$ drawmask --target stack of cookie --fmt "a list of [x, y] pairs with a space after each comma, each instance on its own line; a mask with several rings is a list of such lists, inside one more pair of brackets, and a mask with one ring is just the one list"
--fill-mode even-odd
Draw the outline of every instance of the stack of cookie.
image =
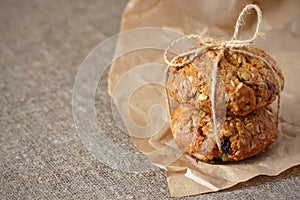
[[[167, 81], [167, 90], [169, 94], [179, 105], [172, 115], [171, 124], [171, 128], [174, 139], [178, 146], [190, 155], [198, 159], [206, 162], [227, 161], [239, 161], [253, 156], [263, 151], [275, 141], [277, 137], [277, 127], [275, 117], [270, 105], [283, 88], [284, 82], [282, 74], [273, 59], [262, 50], [248, 47], [243, 49], [256, 57], [233, 51], [225, 51], [218, 64], [218, 82], [216, 90], [216, 107], [222, 118], [218, 135], [221, 146], [217, 145], [212, 122], [211, 95], [211, 87], [212, 67], [217, 55], [216, 50], [207, 50], [191, 62], [180, 67], [169, 66]], [[182, 59], [186, 58], [178, 58], [178, 62]]]

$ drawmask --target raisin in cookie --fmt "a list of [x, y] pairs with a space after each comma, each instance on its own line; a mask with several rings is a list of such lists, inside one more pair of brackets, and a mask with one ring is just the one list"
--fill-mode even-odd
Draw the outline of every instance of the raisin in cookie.
[[[218, 67], [218, 71], [216, 92], [216, 96], [220, 103], [226, 103], [227, 114], [244, 116], [256, 109], [270, 104], [275, 100], [279, 90], [283, 89], [284, 80], [281, 72], [273, 59], [262, 50], [255, 48], [243, 48], [242, 50], [252, 54], [256, 56], [247, 55], [239, 52], [225, 50], [224, 54], [221, 58]], [[208, 110], [211, 106], [210, 96], [211, 92], [211, 85], [212, 69], [217, 57], [217, 52], [213, 50], [208, 50], [196, 58], [192, 63], [179, 67], [170, 66], [167, 79], [167, 89], [170, 95], [179, 103], [194, 105], [199, 108]], [[273, 68], [268, 67], [265, 61], [269, 63]], [[178, 62], [183, 58], [179, 58]]]
[[222, 123], [223, 125], [219, 135], [221, 142], [221, 147], [222, 151], [219, 151], [216, 142], [214, 134], [211, 127], [211, 116], [210, 114], [196, 108], [185, 105], [182, 105], [176, 109], [172, 116], [171, 123], [171, 128], [174, 140], [178, 146], [188, 154], [196, 158], [206, 162], [227, 161], [239, 161], [253, 156], [263, 151], [275, 141], [277, 137], [277, 128], [274, 122], [274, 115], [270, 109], [262, 108], [257, 109], [247, 116], [233, 116], [227, 115]]

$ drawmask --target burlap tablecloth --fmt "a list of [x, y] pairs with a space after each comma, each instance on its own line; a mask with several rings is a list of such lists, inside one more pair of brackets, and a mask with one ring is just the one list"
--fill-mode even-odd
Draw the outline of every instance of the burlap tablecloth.
[[[43, 1], [35, 0], [21, 1], [13, 0], [7, 1], [1, 0], [0, 5], [0, 70], [0, 199], [149, 199], [168, 199], [169, 195], [163, 169], [142, 173], [125, 173], [111, 168], [95, 158], [87, 151], [77, 134], [72, 117], [72, 91], [75, 77], [80, 64], [94, 46], [111, 35], [118, 32], [121, 14], [126, 2], [105, 0], [97, 1], [63, 0]], [[208, 199], [300, 199], [300, 166], [288, 170], [276, 177], [261, 176], [227, 190], [215, 193], [198, 196], [195, 198]], [[127, 146], [131, 145], [129, 136], [125, 134], [116, 126], [111, 113], [110, 98], [107, 94], [107, 80], [103, 79], [99, 84], [97, 91], [96, 108], [99, 121], [103, 126], [103, 131], [108, 133], [113, 132], [113, 139]], [[196, 197], [188, 197], [184, 199], [192, 199]], [[122, 135], [121, 140], [117, 135]], [[132, 148], [133, 152], [138, 150]]]

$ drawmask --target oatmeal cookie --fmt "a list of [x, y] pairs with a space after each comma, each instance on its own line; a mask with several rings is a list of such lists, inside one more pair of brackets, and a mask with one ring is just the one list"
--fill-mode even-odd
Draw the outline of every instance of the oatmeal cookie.
[[[283, 75], [272, 58], [263, 51], [257, 48], [245, 48], [241, 49], [262, 58], [274, 68], [274, 71], [261, 59], [238, 52], [224, 50], [224, 56], [219, 60], [216, 93], [217, 100], [221, 104], [226, 104], [227, 113], [233, 115], [245, 116], [254, 110], [270, 104], [275, 100], [279, 90], [283, 90], [284, 84]], [[178, 67], [170, 66], [167, 79], [167, 89], [170, 95], [180, 104], [190, 104], [207, 111], [211, 106], [210, 96], [211, 92], [211, 86], [212, 68], [218, 53], [213, 50], [208, 50], [199, 56], [190, 64], [186, 64], [182, 67]], [[186, 58], [178, 58], [179, 61]]]
[[188, 154], [196, 158], [206, 162], [227, 161], [239, 161], [256, 155], [264, 150], [276, 140], [277, 136], [277, 128], [274, 122], [274, 115], [270, 108], [260, 108], [255, 110], [247, 116], [234, 116], [228, 115], [224, 118], [219, 135], [221, 142], [221, 147], [222, 151], [219, 151], [216, 143], [215, 136], [212, 130], [211, 114], [205, 112], [194, 107], [183, 105], [176, 109], [172, 116], [171, 123], [171, 128], [174, 139], [177, 145]]

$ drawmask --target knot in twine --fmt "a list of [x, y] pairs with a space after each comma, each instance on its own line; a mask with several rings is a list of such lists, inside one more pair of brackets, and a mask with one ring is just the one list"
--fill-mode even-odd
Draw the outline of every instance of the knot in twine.
[[[248, 46], [255, 41], [257, 37], [258, 37], [264, 34], [259, 32], [262, 20], [262, 12], [258, 6], [254, 4], [249, 4], [243, 9], [238, 18], [236, 22], [233, 36], [230, 41], [215, 40], [211, 38], [200, 35], [192, 34], [184, 36], [172, 42], [166, 49], [164, 53], [164, 59], [166, 63], [170, 66], [175, 66], [180, 67], [186, 64], [192, 63], [194, 59], [202, 53], [204, 49], [222, 50], [227, 49], [231, 50], [234, 48], [239, 48], [243, 47]], [[248, 14], [251, 9], [255, 9], [257, 16], [257, 22], [256, 29], [254, 33], [252, 38], [245, 40], [237, 40], [237, 36], [239, 32], [239, 29], [243, 22], [243, 17]], [[170, 48], [176, 44], [187, 39], [199, 39], [202, 45], [202, 46], [195, 48], [197, 49], [190, 50], [179, 55], [174, 57], [170, 62], [167, 57], [167, 53], [168, 53]], [[190, 58], [179, 63], [178, 64], [177, 59], [185, 56], [191, 56]]]
[[[216, 89], [217, 69], [221, 58], [224, 54], [224, 50], [226, 49], [230, 51], [241, 53], [257, 58], [263, 61], [272, 70], [276, 77], [279, 85], [277, 103], [277, 107], [276, 126], [278, 126], [278, 120], [280, 105], [280, 92], [281, 88], [279, 79], [278, 75], [272, 65], [271, 65], [263, 58], [254, 54], [244, 50], [240, 50], [240, 48], [248, 46], [252, 44], [258, 37], [264, 34], [259, 32], [261, 26], [262, 18], [262, 12], [258, 5], [253, 4], [249, 4], [240, 13], [235, 25], [234, 33], [230, 41], [226, 41], [220, 40], [216, 40], [212, 38], [203, 36], [203, 34], [200, 35], [192, 34], [184, 36], [172, 42], [165, 50], [164, 55], [164, 59], [168, 66], [166, 70], [165, 81], [166, 94], [167, 98], [168, 112], [171, 118], [171, 108], [169, 94], [167, 90], [167, 74], [170, 66], [178, 67], [182, 68], [186, 64], [190, 64], [207, 49], [216, 50], [218, 51], [216, 59], [214, 63], [212, 74], [211, 99], [210, 97], [211, 105], [212, 116], [213, 130], [218, 149], [222, 153], [221, 141], [218, 132], [218, 127], [216, 113], [216, 105], [215, 101], [216, 97]], [[240, 28], [243, 23], [243, 19], [245, 15], [249, 14], [252, 9], [254, 9], [257, 15], [257, 22], [255, 31], [252, 38], [244, 40], [238, 40], [237, 38]], [[170, 61], [168, 60], [167, 55], [171, 47], [180, 42], [188, 39], [199, 39], [201, 44], [201, 45], [197, 47], [180, 54], [175, 57]], [[187, 59], [178, 60], [178, 58], [183, 58], [187, 56]]]

